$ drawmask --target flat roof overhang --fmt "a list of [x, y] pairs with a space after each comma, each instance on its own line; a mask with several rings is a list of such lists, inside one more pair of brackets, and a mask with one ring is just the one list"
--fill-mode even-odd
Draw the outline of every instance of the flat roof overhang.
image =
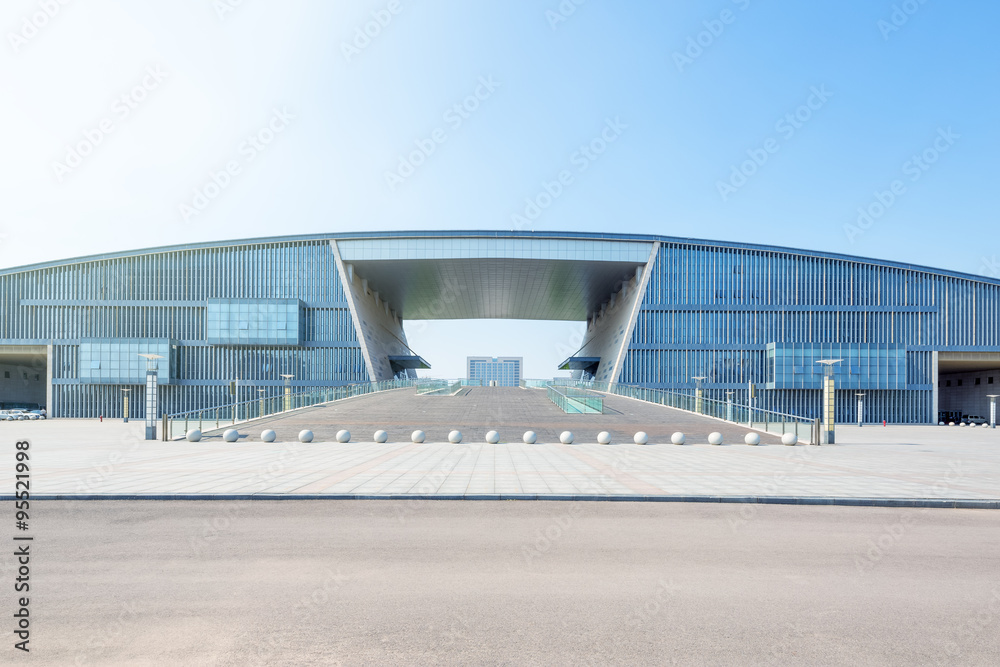
[[588, 371], [593, 368], [594, 370], [600, 365], [601, 357], [570, 357], [558, 365], [558, 370], [581, 370]]
[[421, 369], [426, 370], [431, 368], [428, 362], [418, 355], [389, 355], [388, 359], [394, 372], [406, 369]]

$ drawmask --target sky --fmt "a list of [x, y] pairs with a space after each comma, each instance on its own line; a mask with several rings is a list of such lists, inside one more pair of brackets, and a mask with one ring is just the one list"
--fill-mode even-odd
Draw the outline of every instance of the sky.
[[[640, 233], [762, 243], [859, 255], [1000, 277], [1000, 231], [996, 202], [999, 151], [1000, 3], [927, 0], [612, 2], [605, 0], [523, 0], [518, 2], [253, 0], [4, 0], [0, 9], [0, 267], [161, 245], [288, 234], [411, 229], [519, 229]], [[583, 329], [578, 322], [479, 321], [407, 323], [410, 345], [433, 364], [436, 377], [461, 377], [466, 355], [524, 356], [527, 376], [550, 378]], [[529, 205], [565, 169], [573, 178], [544, 210]]]

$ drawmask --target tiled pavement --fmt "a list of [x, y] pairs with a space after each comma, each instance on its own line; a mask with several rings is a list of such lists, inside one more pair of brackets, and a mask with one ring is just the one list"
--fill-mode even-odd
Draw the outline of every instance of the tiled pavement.
[[[840, 427], [838, 446], [669, 445], [657, 438], [652, 445], [543, 444], [528, 445], [518, 442], [497, 445], [399, 442], [303, 443], [148, 442], [140, 440], [142, 425], [70, 420], [2, 424], [11, 462], [16, 438], [31, 437], [32, 496], [183, 496], [265, 497], [427, 495], [441, 497], [566, 497], [578, 495], [625, 498], [709, 497], [736, 500], [744, 498], [937, 499], [971, 499], [1000, 501], [1000, 431], [926, 426], [867, 428]], [[8, 481], [1, 493], [10, 494], [13, 482]]]

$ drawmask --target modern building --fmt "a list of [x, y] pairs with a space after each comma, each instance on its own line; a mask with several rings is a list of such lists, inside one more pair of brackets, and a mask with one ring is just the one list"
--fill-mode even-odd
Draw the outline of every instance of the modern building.
[[467, 379], [481, 381], [484, 386], [490, 386], [494, 383], [498, 386], [514, 387], [519, 386], [522, 378], [523, 357], [467, 357]]
[[819, 416], [821, 359], [837, 358], [837, 419], [854, 421], [857, 393], [864, 393], [866, 421], [934, 423], [942, 406], [982, 416], [1000, 375], [1000, 281], [956, 272], [830, 253], [750, 244], [641, 235], [561, 232], [413, 231], [307, 235], [179, 245], [50, 262], [0, 271], [0, 370], [12, 374], [0, 391], [20, 392], [57, 417], [121, 416], [123, 389], [131, 389], [131, 417], [142, 415], [145, 369], [140, 353], [160, 354], [160, 409], [172, 413], [230, 402], [229, 385], [236, 378], [241, 401], [281, 392], [284, 375], [291, 375], [294, 388], [331, 386], [410, 375], [427, 364], [406, 343], [404, 320], [495, 318], [581, 321], [588, 324], [584, 344], [561, 366], [604, 381], [691, 392], [702, 376], [705, 396], [747, 402], [753, 386], [755, 406], [803, 416]]

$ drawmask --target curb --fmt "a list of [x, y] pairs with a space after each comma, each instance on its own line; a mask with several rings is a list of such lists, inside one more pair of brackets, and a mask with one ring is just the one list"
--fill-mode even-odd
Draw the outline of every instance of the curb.
[[[805, 505], [910, 508], [1000, 509], [1000, 500], [971, 499], [891, 498], [771, 496], [653, 495], [551, 494], [346, 494], [207, 494], [39, 494], [31, 496], [31, 500], [58, 501], [144, 500], [153, 501], [243, 500], [426, 500], [502, 501], [507, 500], [533, 501], [640, 502], [706, 503]], [[15, 500], [15, 495], [1, 494], [0, 501]]]

